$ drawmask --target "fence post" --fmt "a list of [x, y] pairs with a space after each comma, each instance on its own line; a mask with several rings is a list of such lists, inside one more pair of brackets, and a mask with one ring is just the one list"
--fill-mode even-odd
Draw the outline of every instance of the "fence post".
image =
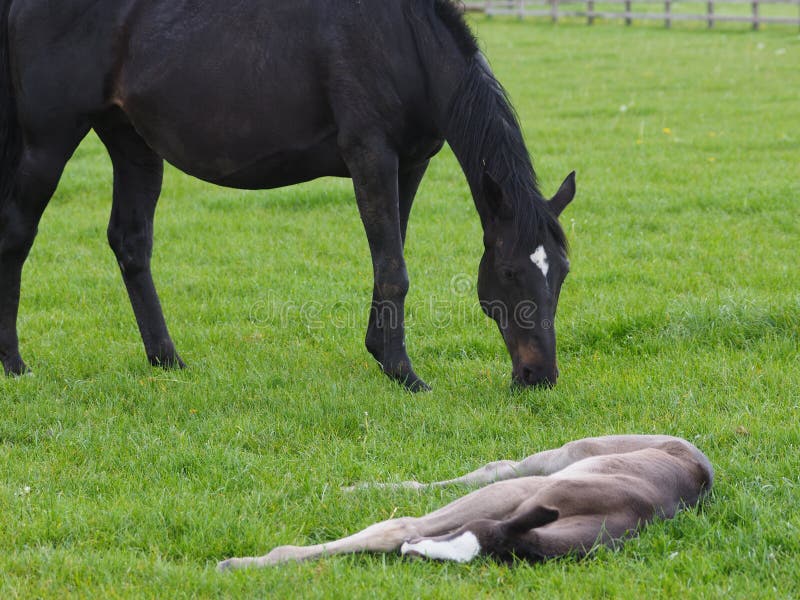
[[587, 0], [587, 19], [588, 25], [592, 25], [594, 21], [594, 15], [593, 17], [594, 7], [594, 0]]
[[753, 30], [759, 30], [759, 0], [753, 0], [752, 5], [753, 21], [752, 26], [753, 24]]
[[672, 4], [671, 0], [665, 0], [665, 27], [670, 29], [671, 25], [671, 4]]
[[707, 5], [707, 24], [709, 29], [714, 27], [714, 0], [708, 0]]
[[551, 8], [551, 19], [553, 23], [557, 23], [558, 19], [558, 0], [550, 0]]
[[[625, 0], [625, 11], [626, 13], [631, 13], [632, 7], [632, 5], [631, 0]], [[625, 23], [628, 27], [632, 24], [632, 20], [629, 14], [627, 14], [625, 19]]]
[[525, 11], [524, 0], [518, 0], [517, 5], [518, 3], [518, 19], [522, 20], [523, 19], [525, 15]]

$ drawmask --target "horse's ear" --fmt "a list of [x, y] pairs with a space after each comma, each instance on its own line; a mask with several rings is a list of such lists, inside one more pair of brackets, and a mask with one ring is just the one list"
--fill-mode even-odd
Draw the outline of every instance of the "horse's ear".
[[501, 218], [509, 216], [510, 212], [510, 206], [505, 200], [500, 186], [488, 172], [484, 172], [482, 179], [482, 193], [491, 217]]
[[566, 178], [554, 196], [549, 200], [548, 205], [550, 210], [557, 218], [561, 214], [566, 207], [573, 199], [576, 192], [575, 171], [572, 171]]

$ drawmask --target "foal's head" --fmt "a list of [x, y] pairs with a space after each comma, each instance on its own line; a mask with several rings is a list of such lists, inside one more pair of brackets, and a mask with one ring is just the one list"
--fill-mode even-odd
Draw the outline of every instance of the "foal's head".
[[515, 384], [526, 386], [555, 384], [558, 376], [554, 322], [561, 286], [569, 271], [569, 263], [564, 235], [556, 219], [575, 195], [574, 171], [566, 179], [554, 197], [544, 203], [547, 211], [532, 204], [541, 200], [531, 199], [531, 211], [541, 211], [532, 227], [521, 226], [522, 215], [516, 214], [504, 197], [500, 187], [488, 175], [484, 179], [484, 194], [490, 209], [484, 221], [484, 240], [485, 250], [479, 267], [478, 292], [482, 308], [489, 317], [496, 321], [512, 359], [512, 379]]

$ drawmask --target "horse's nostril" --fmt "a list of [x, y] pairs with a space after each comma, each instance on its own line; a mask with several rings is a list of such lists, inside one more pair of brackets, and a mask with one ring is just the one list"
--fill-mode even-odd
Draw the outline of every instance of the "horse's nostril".
[[523, 367], [523, 380], [526, 384], [531, 385], [535, 385], [537, 378], [532, 368], [525, 366], [527, 367]]
[[549, 387], [555, 385], [558, 376], [557, 371], [551, 374], [538, 367], [523, 366], [517, 380], [518, 384], [525, 386], [542, 386]]

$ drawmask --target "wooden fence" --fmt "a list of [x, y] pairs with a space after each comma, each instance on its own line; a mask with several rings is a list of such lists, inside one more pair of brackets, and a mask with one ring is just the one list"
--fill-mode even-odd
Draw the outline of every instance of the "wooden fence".
[[[707, 0], [680, 2], [673, 0], [481, 0], [463, 2], [466, 11], [482, 12], [488, 15], [513, 15], [519, 17], [549, 17], [554, 23], [563, 17], [586, 18], [589, 25], [597, 18], [614, 19], [624, 19], [627, 26], [635, 20], [663, 20], [666, 27], [670, 27], [674, 21], [704, 21], [710, 29], [718, 22], [738, 22], [751, 24], [756, 31], [761, 24], [784, 24], [800, 26], [800, 0]], [[781, 14], [764, 14], [764, 7], [782, 6]], [[792, 6], [796, 7], [794, 16], [789, 16]], [[634, 11], [634, 4], [636, 8], [645, 7], [645, 11]], [[719, 12], [724, 8], [731, 12]], [[655, 7], [662, 8], [660, 12]]]

